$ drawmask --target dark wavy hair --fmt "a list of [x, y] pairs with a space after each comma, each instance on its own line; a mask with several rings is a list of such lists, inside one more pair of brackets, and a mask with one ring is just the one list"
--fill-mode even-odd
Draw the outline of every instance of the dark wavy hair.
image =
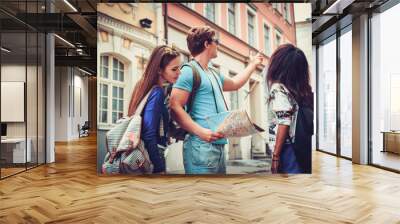
[[309, 66], [305, 55], [302, 50], [296, 47], [291, 44], [284, 44], [279, 47], [272, 55], [270, 59], [269, 67], [267, 73], [266, 80], [269, 87], [274, 83], [281, 83], [287, 88], [298, 104], [306, 106], [313, 107], [313, 96], [312, 89], [310, 85], [310, 79]]

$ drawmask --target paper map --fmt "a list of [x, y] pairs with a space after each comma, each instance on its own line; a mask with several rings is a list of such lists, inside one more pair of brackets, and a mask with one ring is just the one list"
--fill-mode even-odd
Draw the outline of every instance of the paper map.
[[235, 137], [242, 137], [252, 135], [258, 132], [263, 132], [264, 130], [253, 123], [250, 119], [246, 111], [244, 110], [234, 110], [236, 111], [231, 111], [220, 113], [207, 117], [206, 119], [212, 131], [222, 133], [226, 138]]

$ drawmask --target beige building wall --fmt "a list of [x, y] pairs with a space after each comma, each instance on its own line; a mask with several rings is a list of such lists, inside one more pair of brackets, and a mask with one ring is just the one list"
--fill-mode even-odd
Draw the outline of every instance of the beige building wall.
[[[161, 12], [161, 4], [153, 3], [140, 4], [138, 3], [102, 3], [98, 5], [99, 14], [98, 17], [98, 48], [97, 52], [98, 68], [99, 73], [98, 78], [98, 87], [102, 83], [112, 86], [117, 86], [124, 89], [123, 93], [124, 97], [123, 102], [123, 114], [127, 115], [131, 94], [135, 84], [140, 77], [153, 48], [163, 41], [162, 36], [159, 35], [162, 31], [157, 20], [160, 16]], [[112, 80], [113, 64], [113, 57], [124, 65], [124, 82], [115, 82]], [[105, 79], [101, 74], [101, 70], [100, 66], [101, 56], [109, 56], [109, 78]], [[110, 113], [112, 102], [110, 93], [113, 89], [109, 88], [109, 114], [107, 123], [100, 122], [98, 113], [99, 129], [109, 129], [113, 126]], [[146, 18], [152, 20], [151, 28], [144, 29], [139, 25], [139, 20]], [[98, 97], [98, 106], [101, 103]], [[100, 96], [100, 91], [97, 95]]]
[[[135, 84], [141, 76], [152, 51], [156, 46], [164, 43], [163, 33], [162, 12], [162, 4], [158, 3], [97, 3], [98, 10], [97, 25], [97, 69], [98, 73], [97, 84], [97, 116], [96, 120], [98, 123], [97, 131], [98, 137], [98, 152], [97, 156], [98, 170], [103, 160], [106, 152], [105, 145], [105, 133], [115, 125], [112, 122], [112, 105], [113, 101], [112, 96], [113, 87], [123, 88], [122, 106], [123, 105], [122, 117], [127, 115], [130, 98]], [[103, 83], [108, 85], [108, 97], [104, 97], [107, 103], [107, 108], [108, 114], [106, 122], [102, 122], [100, 113], [101, 97], [100, 87]], [[113, 80], [113, 61], [114, 59], [123, 65], [122, 73], [124, 78], [122, 82]], [[108, 79], [102, 76], [101, 62], [102, 56], [109, 56]], [[152, 20], [151, 28], [142, 28], [139, 21], [145, 18]]]
[[147, 29], [148, 32], [155, 34], [157, 33], [157, 23], [163, 21], [157, 21], [157, 16], [154, 10], [155, 4], [151, 3], [141, 3], [143, 4], [137, 3], [101, 3], [97, 5], [97, 10], [102, 13], [107, 15], [107, 16], [136, 27], [140, 27], [140, 20], [146, 18], [150, 19], [152, 21], [151, 28]]

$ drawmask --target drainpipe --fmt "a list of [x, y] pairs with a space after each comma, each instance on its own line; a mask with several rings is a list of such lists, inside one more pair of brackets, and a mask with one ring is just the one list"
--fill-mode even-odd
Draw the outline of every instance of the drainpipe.
[[163, 3], [164, 20], [164, 35], [165, 43], [168, 44], [168, 3]]

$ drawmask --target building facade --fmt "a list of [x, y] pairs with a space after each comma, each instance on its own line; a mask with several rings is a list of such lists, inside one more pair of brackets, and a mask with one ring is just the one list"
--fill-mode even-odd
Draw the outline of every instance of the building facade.
[[[267, 59], [280, 44], [287, 43], [296, 43], [293, 4], [270, 4], [258, 3], [254, 4], [210, 3], [170, 3], [166, 4], [148, 3], [104, 3], [98, 5], [98, 48], [97, 52], [98, 66], [98, 139], [99, 147], [104, 147], [104, 133], [112, 127], [118, 119], [126, 115], [133, 87], [143, 72], [152, 50], [155, 46], [166, 43], [175, 45], [181, 52], [185, 62], [191, 57], [187, 48], [186, 36], [189, 29], [194, 26], [208, 25], [217, 31], [220, 39], [219, 56], [211, 62], [224, 76], [234, 76], [243, 71], [248, 63], [250, 54], [254, 54], [258, 51], [264, 54]], [[245, 86], [238, 91], [224, 93], [230, 110], [246, 109], [256, 124], [266, 128], [265, 85], [261, 72], [264, 67], [260, 66]], [[227, 148], [227, 157], [231, 160], [242, 160], [262, 158], [266, 157], [266, 148], [265, 135], [257, 135], [238, 139], [231, 139]], [[168, 173], [179, 172], [183, 170], [182, 153], [182, 141], [170, 145], [167, 160]], [[150, 27], [146, 27], [140, 22], [144, 20], [151, 21]], [[99, 155], [99, 164], [103, 155]]]
[[[97, 55], [98, 86], [97, 90], [98, 126], [98, 142], [99, 148], [98, 163], [101, 163], [105, 153], [104, 142], [105, 132], [115, 125], [116, 121], [122, 117], [127, 115], [129, 103], [134, 86], [142, 74], [152, 51], [156, 46], [163, 43], [163, 28], [161, 8], [161, 4], [153, 3], [142, 4], [136, 3], [105, 3], [97, 5], [98, 15], [97, 25], [98, 23], [97, 38], [98, 42]], [[150, 28], [143, 28], [140, 22], [143, 19], [148, 19], [152, 21]]]
[[[118, 119], [127, 114], [130, 96], [134, 85], [140, 77], [143, 72], [147, 61], [153, 48], [161, 43], [162, 39], [160, 39], [162, 31], [157, 17], [161, 16], [161, 4], [115, 3], [105, 3], [103, 4], [98, 4], [98, 63], [98, 69], [99, 73], [98, 78], [98, 121], [99, 129], [108, 129], [113, 126]], [[145, 29], [140, 26], [140, 20], [144, 18], [148, 18], [153, 22], [151, 28]]]

